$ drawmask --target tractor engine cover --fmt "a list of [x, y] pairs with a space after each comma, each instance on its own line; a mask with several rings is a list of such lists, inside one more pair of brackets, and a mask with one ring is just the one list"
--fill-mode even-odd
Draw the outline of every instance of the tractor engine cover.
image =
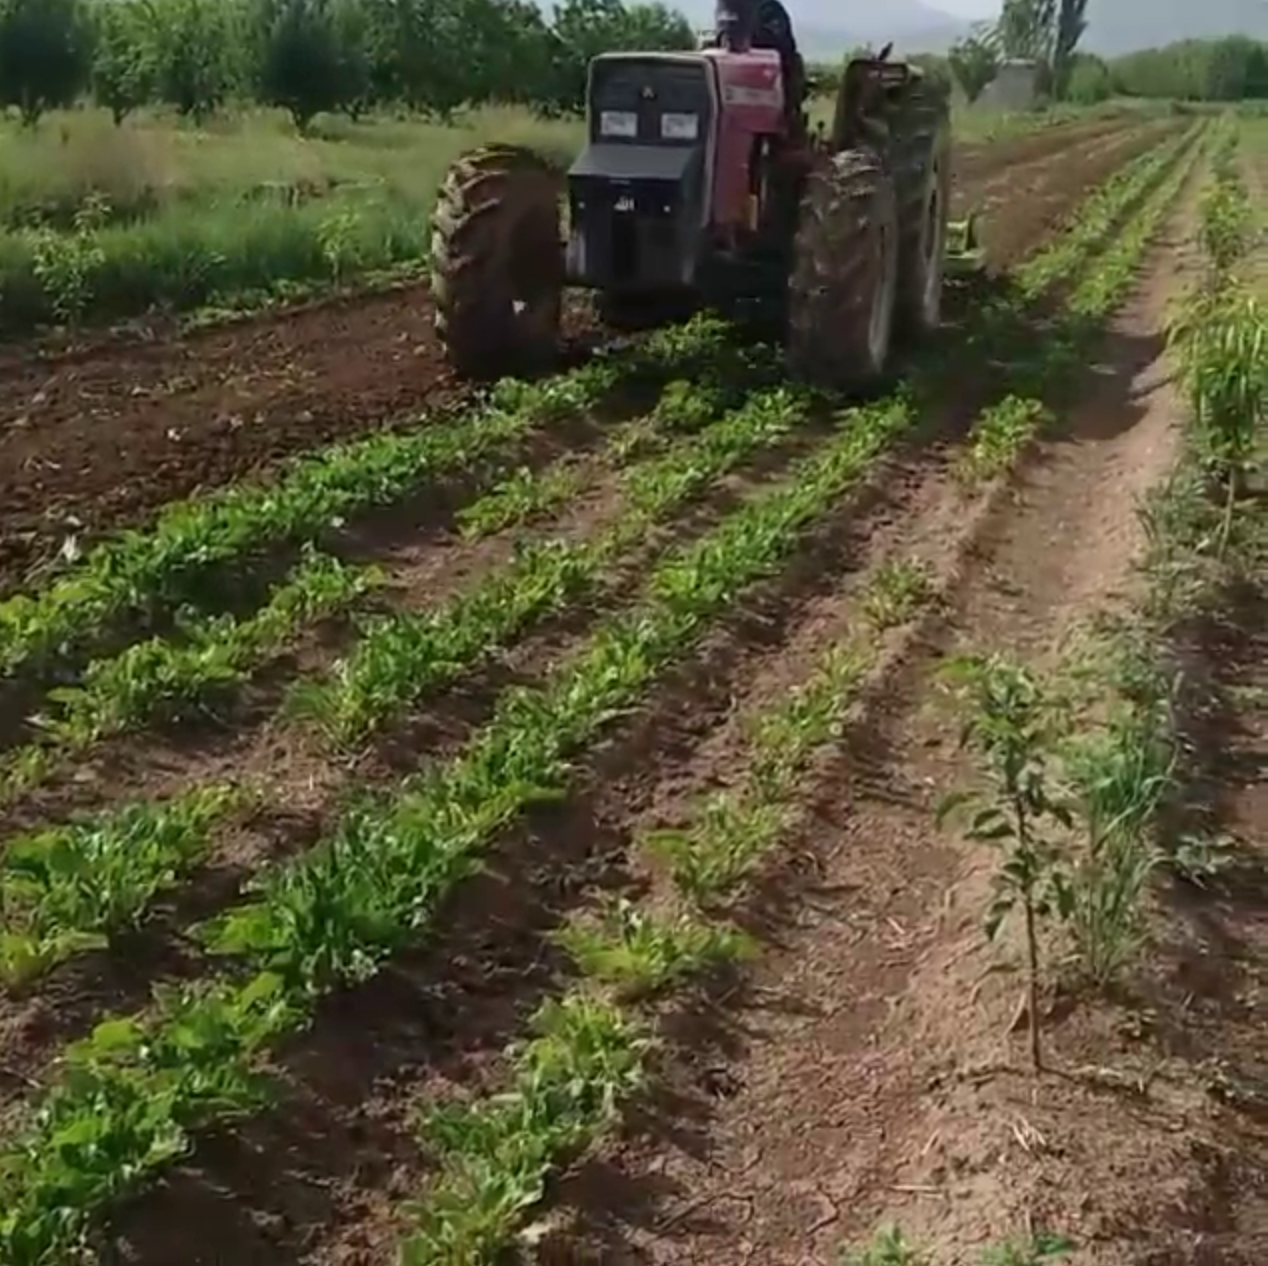
[[697, 53], [603, 54], [591, 63], [588, 96], [588, 142], [569, 170], [569, 233], [566, 259], [569, 282], [609, 290], [638, 291], [690, 286], [708, 209], [708, 179], [716, 117], [716, 88], [708, 61]]

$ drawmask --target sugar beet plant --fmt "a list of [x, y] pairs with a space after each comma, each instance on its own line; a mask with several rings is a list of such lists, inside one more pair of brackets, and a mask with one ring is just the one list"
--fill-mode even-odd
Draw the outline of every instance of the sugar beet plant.
[[139, 925], [157, 895], [181, 881], [205, 856], [212, 831], [250, 800], [246, 790], [230, 785], [210, 785], [163, 802], [137, 802], [105, 814], [9, 839], [0, 858], [0, 977], [7, 986], [20, 986], [76, 953], [105, 947], [116, 934]]
[[455, 418], [424, 418], [412, 427], [337, 445], [293, 462], [274, 484], [237, 486], [168, 506], [153, 529], [128, 531], [97, 547], [76, 567], [34, 595], [19, 594], [0, 602], [0, 673], [10, 674], [83, 647], [125, 618], [138, 619], [185, 602], [213, 569], [246, 564], [280, 544], [312, 542], [356, 513], [392, 504], [428, 482], [484, 471], [491, 482], [501, 474], [519, 445], [535, 430], [593, 410], [622, 384], [647, 377], [672, 379], [726, 352], [728, 334], [721, 322], [703, 318], [689, 325], [658, 332], [620, 359], [601, 358], [567, 374], [536, 383], [508, 380], [494, 388], [483, 403]]

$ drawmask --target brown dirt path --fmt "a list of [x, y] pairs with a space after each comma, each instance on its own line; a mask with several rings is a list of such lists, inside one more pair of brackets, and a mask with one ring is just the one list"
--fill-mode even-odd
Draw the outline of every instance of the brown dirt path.
[[[1141, 1091], [1096, 1081], [973, 1075], [1007, 1057], [1023, 1061], [1019, 1040], [1007, 1038], [1018, 986], [1000, 979], [979, 932], [987, 890], [984, 858], [932, 825], [935, 799], [962, 776], [951, 719], [930, 706], [930, 672], [948, 651], [999, 649], [1043, 659], [1064, 630], [1105, 604], [1123, 583], [1142, 540], [1132, 497], [1163, 478], [1173, 459], [1175, 408], [1158, 332], [1164, 302], [1184, 272], [1175, 265], [1182, 241], [1174, 227], [1136, 300], [1119, 322], [1086, 399], [1007, 502], [941, 543], [941, 563], [955, 578], [950, 609], [932, 623], [872, 710], [874, 724], [823, 768], [793, 855], [802, 874], [790, 921], [729, 1022], [714, 1007], [698, 1020], [711, 1039], [668, 1068], [670, 1105], [604, 1160], [585, 1166], [563, 1185], [564, 1224], [537, 1256], [542, 1264], [828, 1266], [846, 1243], [862, 1241], [881, 1220], [897, 1220], [930, 1249], [936, 1266], [972, 1266], [985, 1243], [1033, 1224], [1066, 1232], [1084, 1246], [1079, 1266], [1250, 1265], [1268, 1260], [1265, 1184], [1268, 1142], [1260, 1098], [1238, 1110], [1222, 1106], [1202, 1072], [1223, 1047], [1240, 1066], [1263, 1067], [1266, 1033], [1254, 1002], [1268, 968], [1268, 914], [1261, 896], [1205, 906], [1179, 939], [1189, 956], [1166, 944], [1151, 962], [1162, 984], [1150, 1006], [1083, 1007], [1061, 1021], [1051, 1040], [1063, 1065], [1108, 1064], [1143, 1078]], [[1244, 766], [1238, 812], [1260, 815], [1264, 800]], [[1212, 945], [1226, 945], [1239, 965], [1217, 986]], [[1262, 723], [1245, 742], [1241, 760], [1262, 773]], [[1184, 1041], [1184, 1016], [1196, 1006], [1203, 1018]], [[928, 535], [912, 537], [911, 549], [928, 557]]]
[[[67, 535], [88, 536], [114, 526], [143, 521], [166, 501], [266, 470], [285, 456], [372, 430], [390, 419], [455, 400], [463, 389], [447, 368], [432, 329], [432, 313], [425, 285], [419, 284], [354, 296], [135, 346], [109, 343], [45, 359], [26, 351], [0, 358], [0, 588], [13, 583], [33, 563], [57, 550]], [[958, 199], [972, 202], [978, 184], [1017, 167], [1019, 179], [1030, 179], [1035, 161], [1052, 163], [1064, 173], [1053, 187], [1070, 189], [1068, 207], [1086, 186], [1079, 176], [1088, 145], [1133, 128], [1132, 121], [1113, 119], [970, 150]], [[574, 350], [585, 349], [599, 336], [587, 304], [577, 304], [569, 323]]]

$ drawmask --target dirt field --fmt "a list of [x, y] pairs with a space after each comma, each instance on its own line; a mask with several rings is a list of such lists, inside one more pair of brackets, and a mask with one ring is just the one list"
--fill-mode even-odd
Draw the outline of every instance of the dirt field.
[[[1268, 604], [1253, 567], [1165, 629], [1190, 683], [1167, 716], [1179, 762], [1168, 783], [1232, 859], [1197, 883], [1159, 865], [1142, 900], [1142, 941], [1108, 987], [1091, 989], [1065, 963], [1061, 928], [1045, 922], [1041, 1007], [1047, 1070], [1027, 1068], [1020, 940], [982, 937], [999, 854], [935, 822], [939, 798], [976, 778], [938, 676], [949, 657], [997, 651], [1054, 674], [1091, 616], [1121, 610], [1137, 626], [1158, 575], [1137, 502], [1185, 459], [1189, 408], [1164, 352], [1164, 313], [1203, 274], [1194, 237], [1209, 143], [1205, 125], [1100, 123], [966, 151], [957, 170], [957, 200], [983, 207], [990, 274], [956, 290], [947, 329], [895, 395], [843, 416], [784, 391], [777, 368], [707, 327], [681, 347], [650, 341], [605, 383], [580, 354], [569, 377], [524, 389], [492, 423], [447, 413], [427, 440], [401, 442], [149, 528], [119, 551], [0, 603], [0, 813], [7, 815], [0, 892], [11, 939], [0, 944], [0, 1205], [0, 1262], [69, 1262], [82, 1238], [105, 1263], [474, 1266], [496, 1263], [829, 1265], [894, 1221], [917, 1248], [849, 1266], [983, 1266], [1010, 1239], [1030, 1266], [1044, 1231], [1069, 1237], [1077, 1266], [1260, 1266], [1268, 1260], [1264, 872]], [[459, 399], [440, 366], [422, 292], [405, 289], [138, 347], [113, 344], [7, 365], [0, 493], [9, 588], [67, 534], [149, 522], [168, 500], [271, 469], [271, 462]], [[1263, 558], [1262, 497], [1239, 502], [1227, 558]], [[160, 821], [164, 808], [228, 783], [244, 797]], [[76, 834], [16, 837], [84, 818]], [[571, 332], [580, 353], [594, 336], [581, 316]]]
[[[318, 304], [298, 313], [259, 316], [224, 328], [134, 345], [110, 343], [36, 360], [24, 349], [0, 354], [0, 523], [0, 592], [73, 536], [144, 521], [169, 500], [260, 472], [282, 457], [451, 403], [458, 394], [431, 331], [432, 316], [424, 286], [406, 286], [391, 291]], [[1168, 124], [1099, 120], [1014, 139], [992, 147], [968, 146], [956, 170], [956, 214], [984, 202], [990, 210], [1017, 198], [1007, 217], [986, 217], [988, 246], [1001, 266], [1062, 215], [1115, 164], [1156, 140]], [[569, 328], [573, 349], [583, 350], [595, 340], [587, 306], [580, 305]]]

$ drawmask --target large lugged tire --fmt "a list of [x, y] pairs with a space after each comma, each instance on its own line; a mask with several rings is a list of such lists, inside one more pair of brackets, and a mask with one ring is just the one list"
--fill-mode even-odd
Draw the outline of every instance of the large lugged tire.
[[471, 376], [494, 377], [547, 365], [557, 352], [565, 265], [559, 223], [560, 176], [531, 150], [509, 145], [490, 145], [459, 158], [448, 172], [440, 189], [432, 221], [431, 282], [436, 309], [435, 328], [455, 367]]
[[810, 175], [802, 201], [788, 292], [787, 356], [793, 376], [819, 386], [852, 391], [871, 389], [883, 381], [889, 363], [898, 277], [898, 223], [894, 186], [879, 156], [867, 149], [844, 150]]
[[914, 182], [900, 211], [899, 283], [896, 319], [899, 331], [906, 337], [922, 338], [936, 331], [941, 324], [951, 186], [950, 135], [948, 126], [939, 126], [933, 134], [920, 137], [920, 178]]

